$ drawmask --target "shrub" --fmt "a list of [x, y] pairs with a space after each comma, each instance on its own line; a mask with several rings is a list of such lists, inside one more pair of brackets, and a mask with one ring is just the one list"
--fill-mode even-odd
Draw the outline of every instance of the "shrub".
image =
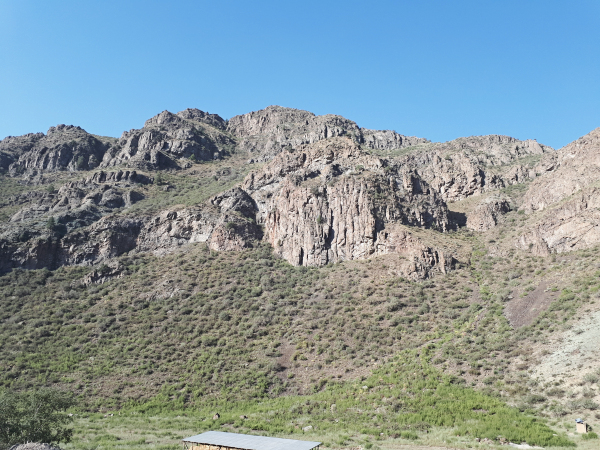
[[584, 399], [580, 404], [582, 408], [588, 409], [591, 410], [595, 410], [599, 408], [600, 406], [596, 403], [590, 399]]
[[585, 375], [584, 380], [585, 381], [588, 383], [593, 384], [598, 382], [600, 378], [597, 374], [593, 373], [590, 373]]
[[76, 403], [72, 394], [51, 389], [43, 388], [33, 391], [20, 393], [5, 391], [0, 394], [0, 448], [4, 449], [16, 444], [31, 442], [42, 442], [56, 445], [60, 442], [68, 443], [71, 439], [74, 430], [66, 427], [73, 419], [64, 412]]
[[51, 231], [55, 230], [56, 224], [54, 217], [50, 217], [47, 221], [46, 226], [47, 229]]
[[416, 433], [409, 431], [403, 431], [400, 433], [400, 437], [404, 439], [413, 440], [419, 439], [417, 438], [419, 437]]
[[85, 160], [83, 156], [79, 156], [77, 159], [76, 164], [77, 169], [80, 170], [84, 170], [86, 169], [86, 165]]

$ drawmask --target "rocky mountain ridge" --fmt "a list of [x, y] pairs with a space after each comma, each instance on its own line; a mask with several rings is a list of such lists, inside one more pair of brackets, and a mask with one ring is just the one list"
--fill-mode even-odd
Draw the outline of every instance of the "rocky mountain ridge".
[[[317, 116], [306, 111], [275, 106], [226, 120], [193, 108], [175, 114], [165, 111], [148, 120], [141, 129], [124, 132], [119, 140], [93, 136], [78, 127], [61, 125], [43, 133], [7, 138], [0, 142], [3, 168], [9, 177], [27, 184], [44, 183], [47, 175], [93, 171], [85, 179], [73, 180], [66, 174], [65, 183], [54, 192], [31, 191], [6, 202], [12, 208], [9, 222], [0, 224], [0, 269], [56, 267], [63, 265], [100, 263], [127, 252], [153, 252], [160, 254], [193, 242], [205, 242], [213, 250], [239, 250], [267, 240], [275, 253], [292, 264], [314, 266], [387, 254], [399, 254], [403, 274], [412, 278], [424, 278], [436, 271], [446, 273], [457, 258], [448, 249], [435, 247], [414, 236], [414, 229], [428, 229], [445, 234], [464, 227], [483, 233], [495, 227], [514, 206], [531, 213], [561, 200], [579, 186], [599, 178], [580, 162], [597, 156], [597, 130], [557, 152], [532, 140], [523, 141], [500, 135], [461, 138], [445, 143], [431, 143], [427, 139], [407, 137], [392, 131], [367, 130], [338, 115]], [[217, 159], [259, 164], [239, 185], [198, 204], [182, 207], [175, 204], [149, 214], [131, 215], [127, 211], [136, 203], [173, 187], [156, 182], [162, 171], [185, 174], [196, 164], [206, 164]], [[599, 239], [589, 227], [595, 219], [595, 190], [562, 206], [562, 212], [520, 236], [512, 246], [541, 254], [594, 244]], [[482, 196], [483, 200], [461, 215], [449, 212], [449, 206]], [[506, 189], [532, 182], [523, 199], [507, 196]], [[568, 186], [546, 175], [560, 171], [569, 175]], [[574, 225], [558, 230], [556, 222], [567, 218]], [[573, 239], [548, 237], [549, 233], [571, 234]]]

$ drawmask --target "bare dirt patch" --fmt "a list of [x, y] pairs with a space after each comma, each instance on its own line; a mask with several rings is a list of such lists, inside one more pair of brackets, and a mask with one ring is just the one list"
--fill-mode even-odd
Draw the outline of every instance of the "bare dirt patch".
[[517, 296], [508, 302], [505, 309], [505, 314], [510, 323], [514, 328], [518, 328], [529, 325], [543, 312], [547, 310], [551, 303], [554, 301], [555, 297], [553, 292], [548, 291], [548, 282], [544, 281], [537, 286], [537, 288], [524, 297]]
[[600, 360], [600, 311], [596, 311], [581, 318], [572, 328], [563, 334], [562, 339], [558, 339], [550, 344], [547, 350], [552, 352], [542, 358], [541, 362], [533, 371], [533, 377], [548, 380], [556, 377], [563, 378], [570, 385], [578, 384], [586, 374], [598, 369]]

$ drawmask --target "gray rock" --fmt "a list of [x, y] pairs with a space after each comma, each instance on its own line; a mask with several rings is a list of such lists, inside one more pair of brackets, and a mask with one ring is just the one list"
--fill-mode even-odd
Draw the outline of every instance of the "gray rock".
[[301, 145], [314, 143], [330, 138], [344, 136], [358, 144], [363, 144], [369, 148], [388, 150], [429, 142], [425, 139], [415, 138], [403, 136], [393, 131], [382, 131], [362, 129], [354, 122], [339, 116], [330, 114], [321, 116], [317, 116], [311, 112], [277, 106], [270, 106], [262, 110], [234, 117], [229, 120], [227, 130], [238, 139], [238, 148], [253, 153], [252, 162], [268, 161], [283, 150], [297, 147]]
[[428, 143], [428, 140], [423, 138], [411, 137], [401, 135], [394, 131], [390, 130], [376, 130], [362, 129], [362, 138], [364, 145], [371, 149], [384, 150], [390, 150], [397, 149]]
[[471, 230], [483, 232], [488, 230], [494, 227], [498, 224], [500, 216], [510, 211], [510, 200], [508, 197], [500, 195], [492, 195], [480, 203], [468, 214], [466, 226]]
[[100, 139], [88, 133], [80, 127], [69, 125], [59, 125], [49, 129], [46, 135], [39, 133], [26, 135], [18, 137], [10, 137], [0, 141], [0, 151], [10, 152], [16, 160], [9, 165], [9, 175], [14, 176], [24, 175], [31, 177], [43, 172], [89, 170], [98, 166], [102, 160], [111, 143]]
[[144, 128], [123, 133], [118, 142], [118, 146], [106, 153], [101, 165], [105, 167], [121, 165], [149, 170], [190, 167], [190, 158], [199, 161], [205, 161], [222, 158], [230, 153], [236, 142], [224, 132], [225, 121], [217, 115], [211, 115], [198, 110], [189, 109], [176, 114], [165, 111], [145, 122]]
[[44, 443], [24, 443], [26, 444], [21, 444], [15, 445], [9, 448], [9, 450], [60, 450], [60, 448], [59, 447]]

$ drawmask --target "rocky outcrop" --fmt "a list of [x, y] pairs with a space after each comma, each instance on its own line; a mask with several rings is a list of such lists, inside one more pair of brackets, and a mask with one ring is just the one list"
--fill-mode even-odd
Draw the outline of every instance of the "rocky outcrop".
[[178, 112], [177, 116], [183, 119], [205, 124], [215, 128], [221, 130], [225, 131], [227, 127], [227, 122], [217, 114], [212, 114], [200, 110], [195, 108], [188, 108], [188, 109]]
[[111, 144], [88, 133], [78, 126], [66, 125], [59, 125], [49, 129], [46, 135], [42, 133], [30, 134], [18, 137], [8, 137], [0, 142], [0, 153], [4, 150], [5, 154], [11, 153], [16, 159], [9, 167], [10, 176], [17, 176], [22, 175], [33, 176], [41, 172], [69, 171], [90, 170], [96, 168], [102, 160], [106, 151], [110, 148]]
[[[205, 204], [177, 210], [169, 209], [153, 216], [134, 217], [110, 215], [103, 216], [101, 209], [90, 206], [88, 201], [82, 207], [53, 216], [58, 224], [54, 230], [43, 229], [32, 232], [23, 238], [19, 238], [27, 228], [12, 228], [0, 235], [0, 272], [18, 268], [37, 269], [46, 267], [52, 269], [65, 265], [91, 265], [106, 262], [115, 257], [131, 251], [164, 254], [191, 243], [205, 242], [211, 249], [219, 251], [240, 250], [256, 245], [263, 237], [262, 228], [255, 223], [252, 198], [238, 188], [219, 195]], [[90, 277], [90, 284], [104, 278], [104, 271]], [[105, 200], [106, 194], [115, 190], [109, 188], [104, 191], [100, 201]], [[58, 228], [64, 224], [64, 233]], [[77, 224], [87, 218], [88, 222]]]
[[60, 448], [46, 443], [36, 443], [30, 442], [28, 443], [27, 443], [15, 445], [9, 448], [9, 450], [60, 450]]
[[83, 285], [88, 286], [92, 284], [102, 284], [112, 279], [121, 278], [129, 274], [129, 273], [119, 260], [112, 260], [93, 270], [83, 277], [82, 282]]
[[82, 187], [94, 183], [98, 184], [103, 183], [132, 183], [145, 185], [153, 182], [153, 179], [143, 174], [137, 173], [136, 171], [120, 170], [111, 172], [99, 171], [86, 178]]
[[498, 223], [502, 215], [510, 211], [510, 199], [505, 196], [497, 195], [491, 195], [476, 206], [468, 215], [466, 225], [471, 230], [483, 232], [495, 227]]
[[404, 136], [392, 130], [372, 130], [363, 128], [361, 131], [361, 143], [367, 147], [373, 149], [386, 151], [424, 144], [429, 142], [427, 139], [414, 137]]
[[152, 182], [147, 176], [131, 171], [125, 171], [109, 172], [99, 171], [82, 180], [69, 182], [60, 187], [57, 192], [46, 192], [36, 197], [37, 201], [26, 206], [18, 211], [10, 218], [10, 222], [24, 222], [44, 216], [52, 216], [58, 224], [64, 224], [67, 231], [89, 225], [115, 208], [127, 208], [145, 197], [132, 188], [139, 184], [146, 184]]
[[408, 227], [403, 226], [396, 224], [390, 224], [379, 238], [376, 251], [373, 255], [398, 255], [400, 260], [396, 264], [396, 270], [404, 276], [415, 279], [424, 279], [431, 275], [432, 272], [437, 271], [445, 274], [454, 269], [456, 261], [452, 253], [443, 249], [433, 248], [412, 235]]
[[142, 218], [120, 217], [105, 216], [95, 222], [89, 227], [78, 229], [59, 240], [57, 246], [55, 266], [70, 265], [90, 265], [106, 261], [136, 248], [137, 238], [144, 222]]
[[362, 129], [354, 122], [339, 116], [330, 114], [321, 116], [306, 111], [276, 106], [270, 106], [262, 110], [234, 117], [229, 120], [227, 130], [238, 139], [238, 148], [250, 152], [255, 161], [268, 161], [283, 150], [294, 148], [307, 144], [311, 144], [331, 138], [345, 136], [358, 144], [363, 144], [369, 148], [383, 150], [390, 150], [427, 142], [426, 139], [402, 136], [394, 131], [387, 130], [383, 131]]
[[46, 136], [42, 133], [31, 133], [20, 136], [8, 136], [4, 139], [0, 141], [0, 171], [4, 172], [9, 170], [9, 166], [17, 160], [23, 154], [33, 149], [36, 144]]
[[521, 164], [517, 163], [524, 158], [539, 157], [553, 151], [550, 147], [544, 146], [532, 140], [522, 141], [506, 136], [492, 135], [461, 138], [444, 143], [419, 144], [418, 150], [393, 159], [391, 164], [397, 167], [411, 167], [446, 201], [453, 202], [518, 183], [522, 183], [535, 177], [535, 172], [531, 163]]
[[600, 188], [593, 187], [585, 189], [573, 195], [569, 200], [549, 208], [539, 217], [535, 224], [519, 237], [517, 246], [523, 250], [528, 251], [536, 255], [544, 256], [554, 253], [562, 253], [592, 247], [600, 243]]
[[532, 183], [525, 195], [521, 208], [527, 213], [543, 210], [557, 202], [572, 195], [600, 179], [600, 127], [560, 149], [555, 153], [544, 158], [536, 167], [536, 172], [543, 174], [553, 174], [549, 176], [541, 177]]
[[[343, 137], [304, 146], [293, 152], [283, 152], [259, 171], [248, 176], [242, 186], [219, 194], [204, 204], [188, 208], [168, 209], [154, 216], [138, 217], [107, 215], [101, 218], [92, 215], [101, 213], [101, 207], [118, 207], [120, 187], [106, 183], [86, 194], [84, 188], [90, 183], [119, 176], [94, 175], [83, 181], [67, 184], [51, 199], [55, 202], [39, 213], [47, 214], [51, 207], [58, 224], [75, 222], [80, 219], [75, 215], [87, 213], [92, 223], [84, 226], [68, 228], [63, 236], [54, 232], [31, 237], [23, 242], [6, 236], [0, 243], [5, 255], [12, 254], [12, 262], [0, 268], [5, 270], [15, 267], [37, 268], [76, 264], [96, 264], [130, 251], [153, 252], [159, 255], [193, 242], [204, 242], [213, 250], [240, 250], [254, 245], [264, 238], [272, 245], [277, 254], [296, 265], [321, 265], [343, 260], [367, 258], [375, 255], [398, 254], [403, 256], [409, 277], [426, 277], [432, 270], [447, 271], [451, 267], [452, 257], [440, 250], [432, 249], [410, 235], [408, 229], [399, 227], [407, 225], [444, 231], [449, 225], [446, 206], [419, 176], [410, 171], [394, 172], [382, 159], [366, 154], [353, 140]], [[58, 206], [66, 209], [62, 214], [55, 214]], [[25, 220], [22, 213], [13, 220]]]
[[270, 106], [265, 109], [231, 118], [228, 123], [228, 131], [238, 139], [238, 147], [255, 155], [255, 159], [261, 161], [268, 161], [284, 149], [288, 149], [334, 137], [346, 135], [350, 136], [358, 143], [361, 130], [355, 123], [340, 116], [332, 115], [316, 116], [311, 112], [277, 106]]
[[116, 146], [111, 151], [106, 153], [101, 165], [105, 167], [121, 165], [148, 170], [185, 167], [189, 164], [189, 160], [205, 161], [223, 158], [234, 148], [236, 142], [224, 132], [225, 122], [221, 117], [194, 109], [188, 109], [177, 114], [164, 111], [146, 122], [143, 128], [123, 133]]
[[[306, 111], [274, 106], [225, 121], [217, 115], [190, 108], [175, 114], [165, 111], [147, 121], [142, 129], [125, 132], [119, 140], [99, 139], [76, 127], [58, 126], [45, 135], [40, 133], [0, 141], [0, 152], [12, 175], [27, 173], [29, 184], [45, 181], [42, 172], [125, 166], [150, 170], [188, 167], [193, 160], [216, 160], [238, 151], [248, 151], [251, 160], [267, 163], [248, 175], [241, 186], [218, 194], [205, 203], [184, 207], [174, 205], [144, 216], [127, 216], [127, 208], [155, 190], [140, 187], [153, 182], [152, 177], [132, 170], [96, 171], [81, 179], [64, 182], [65, 176], [52, 175], [54, 180], [63, 179], [61, 188], [14, 195], [10, 206], [21, 205], [20, 211], [11, 210], [10, 223], [0, 224], [0, 269], [54, 267], [70, 264], [97, 264], [129, 251], [161, 254], [191, 243], [204, 242], [213, 250], [241, 250], [264, 240], [272, 245], [275, 253], [293, 264], [317, 266], [345, 260], [369, 258], [378, 255], [399, 255], [403, 273], [413, 278], [422, 278], [437, 270], [444, 272], [452, 268], [452, 255], [415, 237], [409, 227], [445, 232], [458, 225], [450, 221], [446, 204], [533, 179], [563, 164], [548, 148], [532, 140], [524, 141], [497, 135], [462, 138], [444, 143], [431, 143], [424, 139], [404, 136], [393, 131], [363, 129], [351, 121], [336, 115], [317, 116]], [[466, 221], [470, 229], [484, 231], [496, 225], [510, 206], [507, 198], [494, 196], [477, 206]], [[100, 272], [90, 277], [90, 284], [103, 279]], [[549, 231], [538, 229], [538, 236], [545, 236]]]
[[[381, 159], [365, 154], [355, 142], [345, 137], [305, 146], [294, 152], [283, 152], [259, 172], [250, 174], [242, 186], [256, 202], [258, 224], [264, 224], [266, 238], [276, 253], [294, 265], [318, 266], [343, 260], [362, 259], [392, 251], [408, 253], [406, 242], [415, 243], [415, 239], [406, 239], [406, 233], [400, 236], [389, 231], [393, 225], [402, 224], [444, 230], [448, 227], [447, 210], [444, 203], [413, 173], [389, 173]], [[420, 246], [418, 252], [426, 252]], [[437, 261], [445, 259], [437, 256]], [[435, 263], [436, 257], [429, 261]]]
[[542, 175], [532, 183], [524, 197], [521, 209], [528, 214], [533, 214], [533, 224], [529, 226], [527, 231], [520, 236], [516, 244], [519, 248], [540, 255], [564, 252], [596, 246], [600, 241], [599, 215], [600, 201], [600, 191], [597, 184], [600, 179], [600, 127], [541, 160], [535, 170]]
[[23, 243], [0, 236], [0, 272], [5, 272], [14, 268], [35, 269], [47, 268], [54, 269], [64, 265], [90, 265], [106, 261], [134, 249], [136, 245], [136, 241], [144, 220], [134, 218], [105, 216], [99, 219], [88, 227], [77, 229], [65, 236], [52, 231], [46, 231], [40, 235]]

